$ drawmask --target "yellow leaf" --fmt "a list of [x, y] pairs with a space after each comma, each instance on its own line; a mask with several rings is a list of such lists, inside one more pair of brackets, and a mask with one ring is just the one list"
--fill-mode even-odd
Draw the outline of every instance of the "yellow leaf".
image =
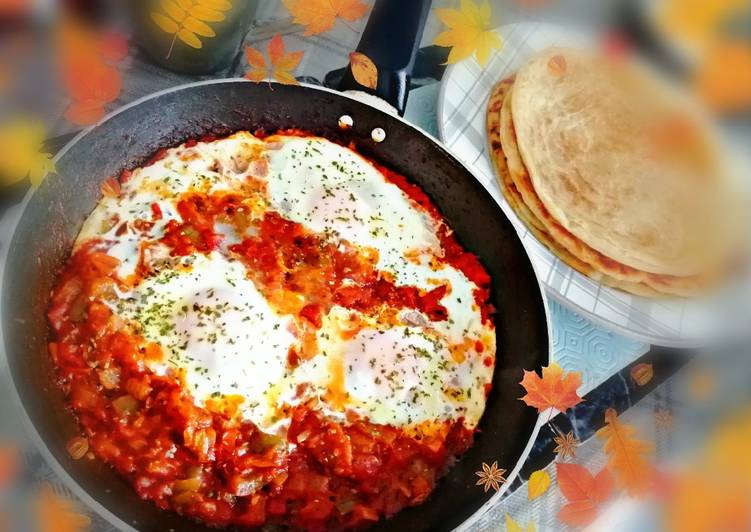
[[631, 496], [641, 495], [648, 488], [651, 477], [652, 468], [643, 455], [652, 451], [652, 444], [634, 438], [635, 428], [620, 421], [614, 409], [608, 409], [605, 414], [606, 426], [596, 432], [597, 436], [605, 441], [603, 448], [609, 459], [609, 468], [616, 476], [621, 484]]
[[176, 22], [169, 18], [159, 13], [152, 12], [151, 15], [152, 21], [163, 31], [169, 34], [174, 34], [178, 32], [180, 28]]
[[30, 184], [34, 187], [39, 187], [47, 175], [55, 171], [55, 166], [49, 153], [39, 153], [36, 160], [29, 170], [29, 178]]
[[[505, 516], [505, 520], [506, 532], [525, 532], [519, 524], [506, 513]], [[536, 527], [533, 522], [529, 522], [526, 528], [526, 532], [536, 532]]]
[[232, 9], [232, 4], [230, 0], [199, 0], [198, 5], [209, 8], [221, 11], [227, 11]]
[[355, 79], [360, 85], [373, 89], [377, 88], [378, 74], [377, 68], [373, 61], [366, 55], [358, 52], [352, 52], [350, 55], [350, 60], [352, 73]]
[[551, 481], [549, 474], [539, 469], [531, 474], [528, 481], [528, 499], [533, 500], [539, 497], [547, 491], [550, 485]]
[[492, 51], [502, 48], [502, 40], [498, 34], [490, 29], [491, 13], [490, 4], [485, 0], [481, 5], [477, 5], [473, 0], [461, 0], [460, 9], [439, 8], [434, 11], [439, 19], [448, 29], [437, 36], [433, 43], [439, 46], [451, 47], [447, 63], [452, 64], [467, 58], [474, 54], [478, 62], [482, 67], [486, 64]]
[[0, 146], [4, 147], [0, 152], [0, 173], [3, 185], [9, 185], [20, 181], [28, 177], [33, 186], [38, 186], [47, 174], [55, 170], [51, 156], [43, 151], [45, 132], [42, 124], [24, 119], [18, 119], [0, 126]]
[[192, 32], [186, 29], [180, 29], [177, 34], [178, 38], [186, 44], [191, 47], [197, 49], [202, 49], [202, 43], [198, 37]]
[[748, 0], [665, 0], [658, 3], [656, 18], [662, 29], [674, 37], [695, 46], [702, 48], [711, 43], [721, 30], [723, 24], [731, 20], [735, 17], [741, 17], [743, 12], [748, 9]]
[[177, 2], [181, 8], [187, 11], [187, 10], [191, 10], [194, 6], [193, 5], [193, 0], [177, 0]]
[[190, 14], [195, 18], [202, 21], [209, 22], [217, 22], [225, 20], [225, 15], [221, 11], [205, 6], [197, 5], [190, 10]]
[[512, 519], [508, 513], [506, 513], [505, 518], [506, 532], [523, 532], [521, 527], [516, 521]]
[[179, 6], [174, 0], [161, 0], [160, 4], [162, 8], [167, 14], [170, 17], [176, 22], [180, 23], [187, 15], [186, 11]]
[[183, 22], [183, 27], [188, 30], [200, 36], [206, 37], [210, 38], [216, 36], [215, 31], [209, 26], [205, 23], [197, 19], [192, 16], [188, 16]]

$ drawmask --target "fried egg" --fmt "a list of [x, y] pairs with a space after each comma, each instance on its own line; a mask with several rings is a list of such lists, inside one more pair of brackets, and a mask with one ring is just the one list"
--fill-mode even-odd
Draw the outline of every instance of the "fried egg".
[[[166, 151], [158, 161], [132, 172], [117, 197], [103, 197], [82, 228], [76, 246], [96, 239], [103, 250], [121, 261], [117, 273], [122, 283], [110, 306], [134, 331], [161, 346], [164, 359], [147, 361], [151, 370], [161, 375], [177, 373], [198, 406], [218, 397], [239, 397], [238, 416], [269, 432], [284, 432], [288, 407], [313, 400], [326, 415], [346, 421], [353, 414], [374, 422], [409, 429], [462, 418], [467, 428], [475, 428], [484, 410], [486, 390], [492, 379], [496, 335], [491, 321], [484, 320], [474, 294], [478, 287], [460, 270], [444, 261], [438, 231], [441, 223], [357, 152], [322, 138], [278, 135], [262, 139], [243, 131], [225, 139], [187, 144]], [[176, 204], [187, 194], [247, 193], [248, 182], [260, 183], [249, 209], [255, 218], [272, 212], [329, 242], [376, 257], [375, 269], [396, 286], [415, 287], [423, 294], [444, 285], [445, 293], [439, 302], [447, 311], [447, 319], [435, 320], [415, 309], [401, 308], [373, 313], [332, 304], [312, 334], [298, 316], [269, 299], [231, 247], [252, 235], [254, 230], [216, 221], [214, 231], [223, 237], [220, 245], [209, 252], [175, 256], [162, 241], [170, 221], [183, 222]], [[290, 353], [307, 350], [306, 358], [291, 364]]]

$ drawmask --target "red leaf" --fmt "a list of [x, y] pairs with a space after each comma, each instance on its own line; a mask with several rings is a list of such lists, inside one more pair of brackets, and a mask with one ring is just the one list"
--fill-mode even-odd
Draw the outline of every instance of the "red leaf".
[[96, 100], [107, 104], [117, 99], [120, 93], [122, 85], [122, 77], [117, 69], [101, 63], [83, 62], [69, 65], [64, 74], [64, 78], [71, 97], [76, 100]]
[[100, 43], [100, 53], [104, 59], [115, 62], [119, 62], [127, 56], [128, 52], [128, 41], [122, 34], [115, 32], [106, 32], [101, 36]]
[[568, 500], [572, 501], [576, 500], [589, 499], [594, 489], [594, 479], [587, 469], [583, 466], [577, 464], [561, 463], [557, 463], [556, 466], [558, 485], [562, 493]]
[[88, 100], [84, 101], [74, 101], [65, 113], [66, 119], [75, 124], [83, 126], [91, 125], [99, 121], [105, 115], [104, 103], [97, 100]]
[[594, 500], [599, 503], [603, 503], [609, 499], [613, 489], [613, 480], [612, 476], [607, 468], [603, 468], [594, 478], [593, 493]]
[[588, 500], [571, 502], [562, 507], [558, 514], [558, 518], [561, 522], [571, 526], [585, 526], [591, 523], [596, 518], [598, 511], [597, 505]]
[[597, 515], [598, 506], [610, 498], [613, 486], [611, 475], [607, 469], [603, 469], [594, 478], [585, 467], [576, 464], [556, 463], [558, 487], [569, 503], [562, 508], [558, 515], [560, 521], [571, 526], [585, 526], [593, 521]]

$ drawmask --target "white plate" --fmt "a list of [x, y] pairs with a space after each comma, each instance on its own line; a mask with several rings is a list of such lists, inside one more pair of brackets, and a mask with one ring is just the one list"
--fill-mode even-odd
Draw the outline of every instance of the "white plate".
[[[728, 315], [728, 304], [702, 299], [655, 299], [631, 295], [605, 286], [579, 273], [561, 261], [529, 233], [523, 223], [512, 214], [512, 220], [527, 247], [539, 275], [550, 296], [599, 324], [631, 337], [654, 344], [672, 346], [693, 346], [705, 344], [717, 330], [718, 317]], [[538, 52], [554, 45], [587, 46], [595, 42], [595, 38], [550, 24], [526, 22], [502, 26], [498, 30], [504, 41], [503, 48], [493, 54], [484, 68], [473, 58], [448, 68], [443, 80], [438, 103], [437, 117], [440, 136], [448, 148], [474, 171], [475, 176], [489, 188], [499, 203], [506, 203], [497, 184], [492, 163], [487, 154], [486, 110], [489, 93], [496, 82], [513, 73], [526, 61]]]

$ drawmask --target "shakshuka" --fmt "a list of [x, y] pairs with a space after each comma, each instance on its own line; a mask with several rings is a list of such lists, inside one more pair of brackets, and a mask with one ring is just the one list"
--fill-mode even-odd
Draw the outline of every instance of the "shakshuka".
[[488, 275], [476, 257], [462, 248], [426, 194], [402, 176], [367, 159], [350, 147], [295, 130], [269, 135], [240, 132], [223, 139], [205, 139], [158, 152], [146, 166], [103, 181], [103, 197], [85, 222], [53, 294], [48, 316], [55, 335], [50, 350], [61, 384], [83, 430], [71, 453], [101, 459], [127, 478], [141, 498], [215, 526], [259, 527], [269, 523], [316, 531], [362, 527], [426, 499], [454, 459], [470, 446], [490, 389], [496, 349]]

